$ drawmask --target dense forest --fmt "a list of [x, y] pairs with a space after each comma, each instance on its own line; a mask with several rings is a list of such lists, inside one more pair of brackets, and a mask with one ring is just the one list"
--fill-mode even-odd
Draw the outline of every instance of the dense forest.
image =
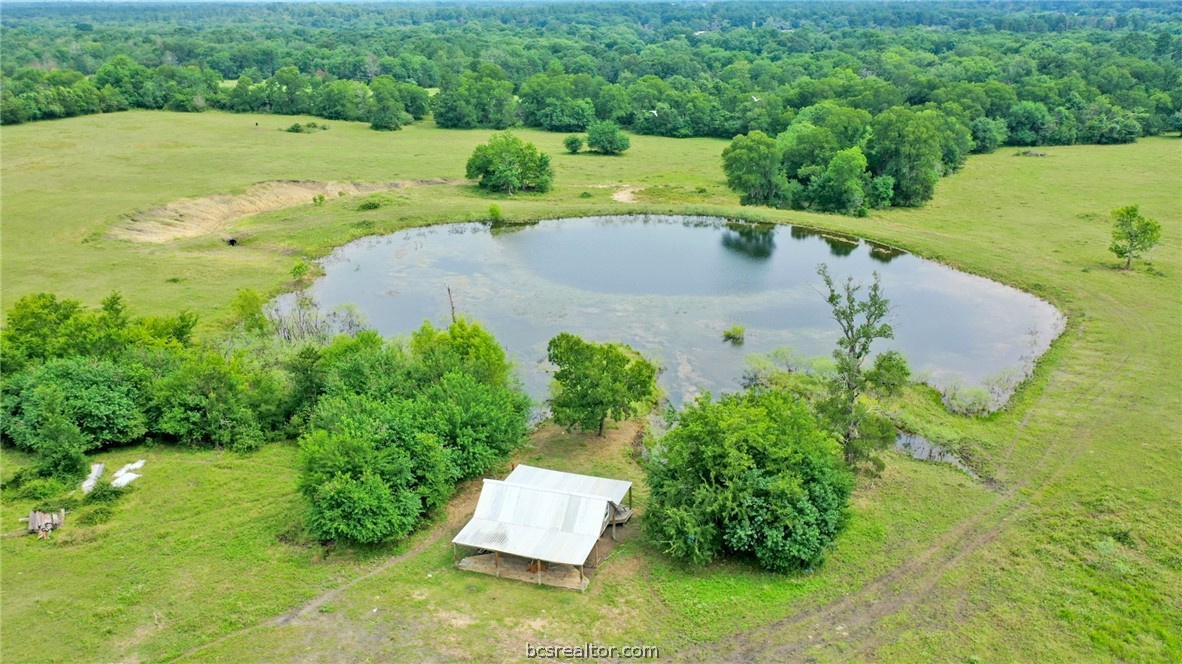
[[2, 31], [0, 113], [5, 124], [137, 108], [302, 114], [370, 122], [375, 129], [394, 129], [432, 114], [439, 128], [504, 128], [520, 125], [564, 132], [583, 131], [595, 121], [611, 121], [642, 135], [748, 137], [731, 149], [727, 176], [746, 202], [857, 213], [876, 206], [920, 204], [929, 198], [936, 178], [959, 168], [969, 153], [1016, 146], [1123, 143], [1182, 127], [1182, 6], [1167, 2], [1061, 2], [949, 3], [633, 3], [540, 5], [22, 5], [6, 8]]

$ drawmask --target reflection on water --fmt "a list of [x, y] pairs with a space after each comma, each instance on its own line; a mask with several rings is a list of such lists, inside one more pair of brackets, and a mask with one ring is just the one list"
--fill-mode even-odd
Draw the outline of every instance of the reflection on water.
[[[806, 356], [829, 355], [839, 332], [821, 295], [815, 267], [825, 261], [838, 279], [871, 280], [873, 271], [880, 271], [896, 338], [876, 345], [876, 350], [898, 349], [907, 355], [915, 372], [937, 385], [958, 381], [978, 386], [994, 373], [1042, 353], [1061, 329], [1063, 319], [1051, 305], [1014, 289], [891, 249], [841, 236], [792, 227], [736, 223], [714, 218], [648, 216], [583, 218], [490, 228], [475, 223], [414, 229], [349, 243], [322, 261], [327, 274], [312, 285], [309, 293], [325, 307], [354, 303], [371, 325], [386, 335], [408, 334], [427, 318], [444, 324], [450, 315], [446, 286], [451, 288], [459, 312], [484, 323], [508, 349], [531, 396], [544, 398], [550, 381], [544, 366], [546, 342], [564, 330], [598, 341], [625, 341], [662, 364], [661, 383], [676, 404], [703, 391], [737, 390], [745, 356], [787, 346]], [[745, 344], [736, 346], [722, 342], [722, 330], [734, 325], [746, 327]]]
[[775, 226], [771, 224], [763, 224], [727, 222], [722, 235], [722, 245], [730, 250], [755, 259], [765, 259], [770, 257], [775, 248]]
[[894, 258], [907, 254], [903, 250], [873, 242], [867, 241], [870, 251], [870, 257], [876, 261], [885, 264], [889, 264]]

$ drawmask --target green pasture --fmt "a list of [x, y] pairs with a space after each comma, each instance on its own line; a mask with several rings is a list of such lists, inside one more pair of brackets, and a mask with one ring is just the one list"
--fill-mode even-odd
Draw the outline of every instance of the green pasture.
[[[874, 238], [1041, 295], [1069, 316], [1067, 329], [1008, 408], [983, 420], [949, 416], [929, 390], [914, 388], [893, 408], [914, 429], [957, 448], [990, 480], [980, 483], [953, 469], [891, 455], [882, 478], [860, 480], [850, 523], [823, 567], [783, 577], [731, 562], [700, 569], [675, 564], [645, 543], [635, 524], [583, 595], [454, 571], [449, 541], [474, 486], [463, 487], [449, 514], [402, 544], [363, 550], [325, 549], [302, 536], [293, 444], [275, 444], [249, 456], [161, 447], [110, 450], [96, 456], [110, 466], [148, 458], [145, 473], [106, 524], [69, 524], [49, 542], [15, 536], [0, 541], [1, 657], [5, 661], [478, 661], [518, 659], [533, 644], [655, 645], [666, 659], [949, 661], [1172, 661], [1182, 659], [1182, 265], [1182, 139], [1144, 139], [1133, 145], [1048, 148], [1046, 158], [1020, 157], [1011, 149], [971, 158], [963, 171], [940, 181], [935, 199], [922, 209], [888, 210], [864, 219], [740, 207], [722, 178], [718, 140], [632, 137], [632, 149], [620, 157], [564, 154], [561, 134], [519, 130], [555, 159], [555, 190], [547, 195], [490, 196], [461, 181], [467, 156], [490, 132], [440, 130], [424, 124], [387, 134], [342, 121], [312, 135], [281, 132], [292, 117], [130, 112], [3, 128], [0, 134], [0, 281], [5, 309], [20, 295], [45, 290], [92, 303], [118, 289], [136, 314], [197, 310], [212, 335], [239, 287], [275, 293], [294, 286], [291, 267], [352, 238], [420, 224], [483, 219], [494, 202], [512, 220], [601, 213], [694, 212], [798, 223]], [[233, 193], [267, 180], [448, 181], [394, 189], [378, 210], [358, 211], [363, 194], [257, 214], [207, 236], [151, 245], [108, 237], [131, 214], [183, 198]], [[625, 424], [603, 440], [542, 429], [516, 460], [640, 480]], [[1133, 202], [1163, 224], [1163, 243], [1128, 273], [1108, 251], [1108, 211]], [[35, 502], [4, 491], [1, 531], [14, 531]], [[6, 477], [28, 460], [7, 449], [0, 456]], [[635, 202], [612, 198], [629, 189]]]

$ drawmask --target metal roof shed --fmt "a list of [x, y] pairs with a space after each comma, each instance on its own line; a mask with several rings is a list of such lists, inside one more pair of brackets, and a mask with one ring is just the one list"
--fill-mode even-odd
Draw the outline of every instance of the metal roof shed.
[[[464, 569], [570, 588], [586, 589], [587, 581], [583, 568], [593, 551], [598, 566], [599, 540], [610, 523], [615, 540], [615, 526], [626, 521], [632, 511], [617, 504], [630, 492], [631, 482], [561, 472], [527, 466], [517, 466], [506, 481], [485, 478], [473, 517], [453, 539], [453, 544], [477, 549], [477, 553], [457, 561], [457, 566]], [[544, 563], [563, 566], [558, 570]]]
[[521, 464], [516, 465], [505, 481], [515, 484], [579, 494], [602, 497], [618, 505], [622, 504], [631, 489], [632, 483], [627, 481], [572, 473], [536, 467]]
[[607, 499], [512, 484], [496, 480], [486, 479], [473, 517], [454, 539], [453, 543], [542, 561], [572, 565], [582, 565], [606, 527], [609, 514]]

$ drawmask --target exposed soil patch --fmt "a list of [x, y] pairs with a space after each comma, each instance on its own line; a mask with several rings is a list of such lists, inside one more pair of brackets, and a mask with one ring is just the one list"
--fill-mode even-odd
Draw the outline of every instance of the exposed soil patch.
[[132, 213], [110, 233], [112, 238], [151, 243], [163, 243], [182, 238], [195, 237], [213, 233], [244, 217], [298, 205], [311, 204], [314, 196], [321, 195], [330, 200], [340, 196], [385, 191], [418, 185], [447, 184], [448, 180], [397, 181], [373, 183], [331, 181], [327, 182], [298, 180], [268, 181], [256, 183], [240, 194], [219, 194], [195, 198], [182, 199], [157, 208]]
[[636, 193], [640, 188], [633, 186], [623, 186], [612, 194], [612, 198], [614, 201], [626, 203], [637, 203]]

